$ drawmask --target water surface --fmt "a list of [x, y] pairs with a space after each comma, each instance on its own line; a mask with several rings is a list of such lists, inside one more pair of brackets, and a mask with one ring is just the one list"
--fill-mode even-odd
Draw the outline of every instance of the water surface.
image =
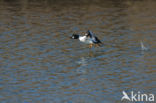
[[[156, 76], [155, 69], [156, 59], [155, 55], [156, 49], [155, 50], [156, 26], [156, 1], [152, 0], [135, 0], [137, 1], [130, 0], [120, 1], [116, 0], [106, 1], [99, 0], [87, 1], [70, 1], [40, 0], [36, 1], [22, 0], [17, 0], [13, 1], [9, 0], [0, 0], [0, 99], [1, 103], [121, 103], [122, 92], [123, 90], [128, 93], [132, 91], [144, 93], [156, 93], [155, 84], [156, 86], [155, 80]], [[84, 34], [88, 30], [90, 30], [98, 36], [105, 45], [102, 47], [96, 47], [89, 50], [88, 46], [76, 40], [71, 40], [69, 37], [74, 33]], [[142, 51], [140, 43], [142, 41], [146, 47], [151, 49], [147, 51]]]

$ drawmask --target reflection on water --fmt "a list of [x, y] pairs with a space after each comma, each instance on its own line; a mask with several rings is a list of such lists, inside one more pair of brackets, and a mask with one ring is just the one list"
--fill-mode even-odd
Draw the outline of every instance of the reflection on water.
[[87, 58], [81, 57], [79, 61], [77, 62], [80, 66], [81, 67], [77, 68], [77, 72], [83, 74], [87, 73], [87, 70], [86, 69], [88, 65]]
[[[0, 101], [5, 103], [84, 103], [121, 103], [122, 90], [129, 91], [139, 91], [145, 93], [155, 93], [155, 56], [156, 12], [156, 1], [152, 0], [96, 0], [88, 1], [90, 0], [71, 1], [67, 0], [63, 1], [49, 0], [0, 0], [0, 81]], [[100, 39], [104, 43], [104, 47], [88, 49], [88, 46], [78, 41], [69, 39], [73, 32], [74, 33], [84, 34], [89, 29], [94, 32]], [[140, 41], [143, 41], [144, 46], [151, 49], [147, 51], [141, 51]]]
[[82, 66], [87, 66], [87, 59], [83, 57], [82, 58], [81, 56], [80, 61], [78, 61], [78, 65], [79, 64]]

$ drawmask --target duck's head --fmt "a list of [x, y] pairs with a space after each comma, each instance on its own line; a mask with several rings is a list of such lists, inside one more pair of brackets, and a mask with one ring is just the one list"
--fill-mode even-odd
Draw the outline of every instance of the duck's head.
[[74, 34], [70, 37], [73, 39], [78, 39], [79, 37], [79, 35], [78, 34]]

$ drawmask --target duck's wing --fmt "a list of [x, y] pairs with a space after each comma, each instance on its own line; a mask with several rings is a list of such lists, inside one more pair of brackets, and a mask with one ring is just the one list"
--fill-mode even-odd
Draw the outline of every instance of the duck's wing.
[[88, 30], [85, 36], [90, 37], [94, 43], [102, 43], [92, 32]]
[[101, 43], [102, 45], [102, 43], [92, 32], [88, 30], [86, 34], [84, 35], [87, 37], [92, 38], [90, 39], [94, 42], [92, 43], [98, 44], [96, 43]]
[[92, 39], [94, 43], [101, 43], [102, 45], [102, 43], [96, 36]]
[[92, 32], [88, 30], [86, 34], [84, 35], [91, 38], [95, 37], [93, 33]]

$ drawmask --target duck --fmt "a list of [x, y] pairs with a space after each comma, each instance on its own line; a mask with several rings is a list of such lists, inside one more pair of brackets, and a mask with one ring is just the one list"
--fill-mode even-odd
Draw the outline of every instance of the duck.
[[98, 46], [102, 46], [102, 42], [98, 39], [99, 38], [94, 35], [96, 34], [93, 34], [89, 29], [85, 34], [84, 36], [80, 36], [79, 34], [74, 34], [70, 37], [73, 39], [79, 39], [79, 41], [85, 43], [85, 44], [89, 44], [89, 48], [92, 48], [94, 44], [95, 45]]

